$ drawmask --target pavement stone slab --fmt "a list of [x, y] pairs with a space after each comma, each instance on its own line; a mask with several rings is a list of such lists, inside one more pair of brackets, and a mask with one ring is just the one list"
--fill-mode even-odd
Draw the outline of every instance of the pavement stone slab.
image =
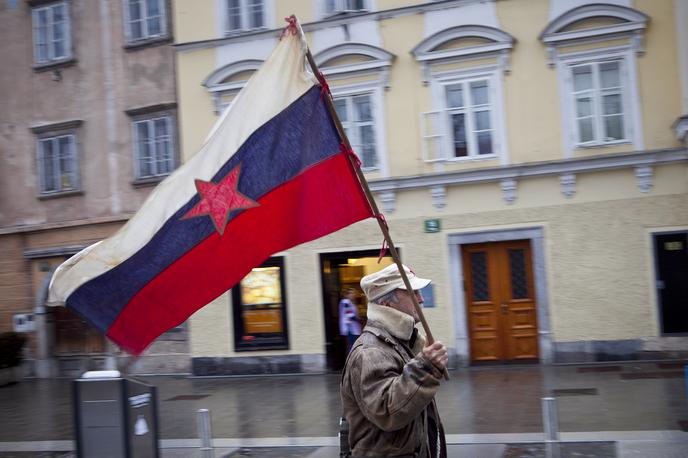
[[[553, 452], [552, 456], [559, 458], [617, 458], [616, 446], [616, 442], [585, 442], [583, 443], [570, 443], [552, 444]], [[548, 458], [546, 444], [541, 443], [535, 444], [507, 444], [502, 458]]]

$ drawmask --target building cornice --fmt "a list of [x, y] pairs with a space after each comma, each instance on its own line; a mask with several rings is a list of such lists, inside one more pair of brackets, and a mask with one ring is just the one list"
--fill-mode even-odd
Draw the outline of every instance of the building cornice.
[[63, 256], [71, 256], [77, 253], [87, 247], [87, 245], [73, 245], [69, 246], [65, 246], [24, 250], [23, 255], [27, 259], [38, 259], [50, 257]]
[[72, 130], [77, 128], [83, 124], [83, 120], [79, 119], [70, 120], [48, 123], [44, 123], [33, 125], [28, 128], [35, 134], [40, 134], [48, 132], [54, 132], [61, 131]]
[[[321, 20], [301, 24], [304, 33], [349, 24], [363, 20], [382, 20], [400, 16], [411, 15], [431, 11], [435, 11], [475, 3], [482, 3], [486, 0], [438, 0], [425, 3], [377, 11], [348, 13], [325, 18]], [[230, 43], [253, 41], [264, 38], [273, 38], [281, 34], [283, 27], [250, 31], [245, 33], [219, 38], [174, 44], [173, 48], [177, 51], [187, 51], [196, 49], [211, 48], [220, 46]]]
[[572, 174], [604, 171], [608, 170], [658, 165], [688, 161], [688, 148], [672, 148], [666, 149], [616, 154], [542, 162], [495, 167], [491, 168], [434, 173], [421, 175], [370, 180], [370, 189], [374, 192], [384, 192], [407, 189], [428, 188], [438, 186], [459, 185], [489, 182], [501, 182], [502, 180], [549, 176], [559, 176], [563, 174]]
[[134, 213], [120, 215], [94, 218], [88, 218], [76, 220], [56, 222], [51, 222], [31, 224], [10, 226], [0, 228], [0, 236], [11, 234], [37, 232], [47, 230], [51, 230], [101, 224], [125, 222], [131, 218]]
[[151, 105], [136, 107], [125, 110], [125, 112], [128, 116], [132, 117], [151, 114], [166, 111], [173, 110], [177, 108], [177, 102], [165, 102]]

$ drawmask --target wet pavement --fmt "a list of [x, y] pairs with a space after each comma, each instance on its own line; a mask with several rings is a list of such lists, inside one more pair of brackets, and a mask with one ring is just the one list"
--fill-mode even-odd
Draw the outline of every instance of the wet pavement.
[[[639, 456], [688, 456], [688, 406], [683, 369], [684, 362], [676, 363], [639, 363], [579, 366], [519, 366], [483, 367], [451, 371], [451, 381], [443, 383], [437, 399], [454, 456], [509, 458], [545, 456], [542, 432], [541, 397], [556, 397], [560, 431], [565, 441], [560, 456], [594, 457]], [[216, 440], [217, 456], [290, 456], [337, 457], [336, 439], [340, 409], [337, 374], [248, 377], [200, 378], [177, 376], [140, 377], [144, 381], [156, 385], [158, 390], [160, 435], [165, 448], [164, 457], [196, 457], [194, 448], [179, 448], [172, 442], [186, 440], [185, 447], [197, 437], [195, 414], [199, 408], [211, 410], [213, 436]], [[0, 458], [70, 458], [54, 453], [60, 446], [38, 448], [46, 455], [26, 455], [17, 444], [38, 441], [71, 441], [73, 434], [71, 407], [71, 381], [59, 380], [25, 380], [15, 385], [0, 388]], [[657, 455], [657, 451], [671, 444], [674, 455]], [[640, 432], [655, 435], [644, 439]], [[653, 450], [654, 455], [647, 455], [646, 449]], [[66, 453], [73, 448], [62, 446]]]

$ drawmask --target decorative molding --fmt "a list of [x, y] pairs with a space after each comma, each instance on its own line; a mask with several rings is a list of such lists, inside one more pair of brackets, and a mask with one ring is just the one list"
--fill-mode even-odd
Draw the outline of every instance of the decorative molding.
[[380, 202], [383, 208], [383, 212], [386, 214], [390, 214], [394, 212], [396, 208], [396, 192], [387, 190], [389, 191], [384, 191], [379, 193]]
[[[485, 0], [436, 0], [423, 3], [395, 8], [345, 15], [337, 15], [320, 20], [301, 24], [303, 31], [307, 33], [367, 20], [384, 20], [401, 16], [411, 16], [430, 11], [436, 11], [474, 4], [484, 3]], [[222, 46], [228, 43], [245, 42], [263, 39], [273, 39], [282, 33], [283, 26], [277, 28], [256, 30], [252, 30], [221, 38], [173, 44], [176, 51], [183, 51]]]
[[212, 96], [215, 114], [220, 114], [222, 110], [221, 101], [223, 94], [236, 94], [246, 85], [247, 80], [238, 81], [230, 83], [223, 83], [223, 81], [232, 76], [247, 71], [257, 71], [261, 66], [264, 61], [257, 59], [248, 59], [228, 64], [216, 70], [205, 78], [201, 84], [209, 91]]
[[439, 185], [437, 186], [431, 186], [430, 190], [434, 207], [438, 210], [442, 210], [446, 206], [447, 200], [447, 195], [446, 186]]
[[[423, 83], [427, 84], [429, 80], [430, 68], [432, 64], [461, 61], [489, 57], [496, 57], [501, 70], [507, 74], [510, 70], [510, 53], [516, 41], [513, 36], [497, 28], [479, 25], [464, 25], [443, 30], [423, 40], [410, 52], [420, 64], [423, 78]], [[480, 38], [490, 41], [486, 43], [462, 48], [449, 49], [436, 51], [435, 49], [445, 43], [462, 38]]]
[[256, 59], [248, 59], [240, 61], [234, 62], [217, 69], [207, 76], [201, 84], [205, 87], [212, 91], [216, 91], [223, 90], [225, 86], [229, 86], [233, 84], [221, 84], [224, 80], [231, 76], [242, 72], [259, 69], [263, 62], [262, 60]]
[[[314, 57], [324, 75], [336, 78], [372, 73], [379, 73], [380, 77], [380, 83], [388, 90], [390, 83], [389, 70], [396, 57], [395, 55], [381, 48], [363, 43], [343, 43], [326, 49], [319, 52]], [[352, 55], [368, 56], [371, 60], [346, 65], [342, 65], [327, 67], [327, 62], [337, 58]]]
[[512, 204], [515, 200], [517, 196], [517, 180], [510, 178], [500, 180], [500, 185], [502, 193], [502, 197], [507, 204]]
[[476, 169], [432, 173], [403, 177], [374, 179], [369, 181], [372, 192], [397, 191], [405, 189], [415, 189], [442, 185], [446, 186], [490, 182], [498, 182], [506, 178], [517, 179], [531, 177], [554, 176], [570, 173], [574, 174], [646, 166], [688, 162], [688, 148], [672, 148], [670, 149], [636, 151], [628, 153], [622, 153], [540, 162]]
[[635, 173], [640, 191], [644, 193], [651, 191], [653, 184], [653, 166], [637, 166], [635, 169]]
[[576, 178], [575, 174], [571, 173], [565, 173], [560, 175], [560, 185], [562, 194], [567, 198], [570, 198], [574, 196], [576, 192]]
[[61, 122], [39, 124], [28, 127], [35, 134], [42, 134], [48, 132], [53, 132], [71, 130], [75, 129], [82, 125], [84, 121], [80, 119], [73, 119], [75, 120], [59, 121]]
[[166, 102], [145, 106], [132, 108], [124, 111], [128, 116], [133, 117], [172, 110], [177, 108], [177, 102]]
[[[546, 45], [550, 67], [555, 66], [557, 55], [557, 46], [580, 44], [613, 38], [628, 37], [631, 41], [632, 47], [639, 56], [645, 52], [644, 37], [643, 35], [650, 17], [639, 11], [623, 6], [599, 3], [580, 6], [564, 13], [549, 23], [539, 36], [540, 40]], [[624, 22], [605, 26], [569, 31], [563, 31], [568, 27], [581, 21], [599, 17], [614, 18]]]
[[674, 130], [677, 138], [683, 142], [688, 144], [688, 114], [680, 117], [675, 121], [672, 127]]

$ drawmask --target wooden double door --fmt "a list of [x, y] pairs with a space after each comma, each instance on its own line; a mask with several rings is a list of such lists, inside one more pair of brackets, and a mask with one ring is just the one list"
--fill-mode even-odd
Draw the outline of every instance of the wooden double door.
[[470, 344], [471, 361], [475, 363], [490, 362], [539, 361], [537, 314], [530, 242], [525, 240], [503, 242], [463, 245], [462, 250], [463, 269]]

